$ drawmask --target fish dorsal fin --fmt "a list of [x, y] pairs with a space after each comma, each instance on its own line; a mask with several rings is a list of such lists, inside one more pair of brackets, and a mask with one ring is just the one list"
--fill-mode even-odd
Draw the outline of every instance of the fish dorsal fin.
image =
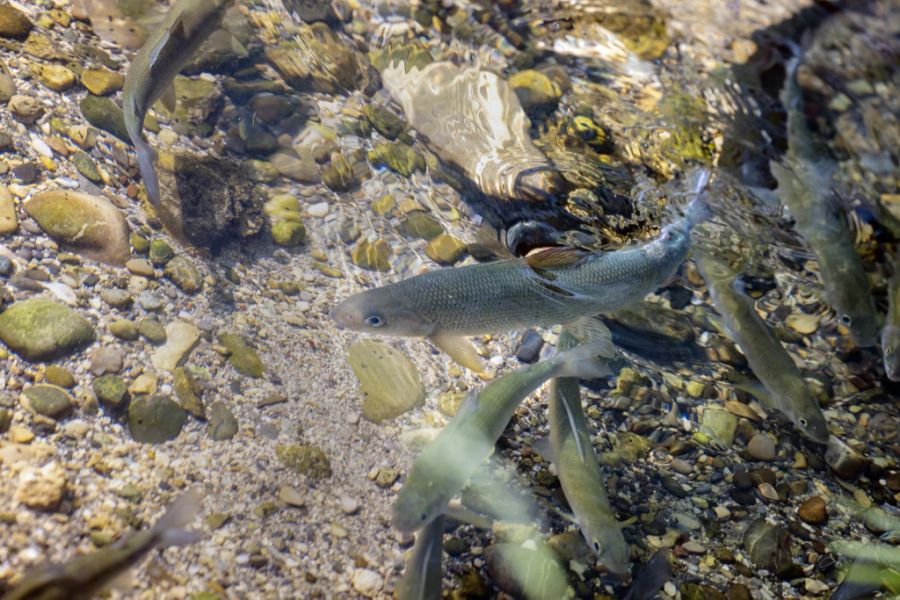
[[473, 344], [467, 338], [443, 332], [438, 332], [428, 338], [441, 350], [447, 354], [455, 361], [459, 364], [477, 373], [484, 373], [484, 366]]
[[173, 81], [165, 87], [160, 97], [160, 100], [164, 107], [171, 113], [175, 112], [176, 104], [176, 93], [174, 83]]
[[538, 271], [575, 265], [591, 253], [581, 249], [568, 247], [551, 247], [536, 251], [525, 257], [526, 263], [533, 269]]
[[604, 350], [603, 356], [609, 358], [616, 356], [617, 351], [612, 339], [612, 333], [606, 324], [600, 319], [596, 317], [582, 317], [572, 322], [564, 325], [564, 329], [581, 343], [586, 343], [602, 345]]

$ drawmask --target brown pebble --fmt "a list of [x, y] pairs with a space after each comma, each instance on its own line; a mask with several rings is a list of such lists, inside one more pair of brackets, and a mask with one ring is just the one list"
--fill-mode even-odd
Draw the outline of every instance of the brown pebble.
[[825, 500], [819, 496], [813, 496], [802, 503], [798, 509], [798, 515], [805, 522], [818, 525], [824, 523], [828, 518]]

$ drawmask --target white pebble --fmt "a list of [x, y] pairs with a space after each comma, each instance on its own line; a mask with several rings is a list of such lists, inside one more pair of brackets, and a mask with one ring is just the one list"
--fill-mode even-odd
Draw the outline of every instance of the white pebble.
[[376, 597], [382, 585], [382, 577], [377, 573], [368, 569], [357, 569], [352, 576], [351, 584], [356, 591], [363, 596], [371, 598]]
[[53, 152], [51, 148], [41, 139], [35, 136], [31, 136], [31, 145], [34, 150], [40, 155], [50, 158], [53, 156]]
[[323, 217], [327, 215], [329, 211], [330, 207], [327, 202], [320, 202], [309, 206], [307, 210], [308, 215], [312, 217]]
[[356, 499], [346, 495], [342, 495], [339, 501], [341, 510], [346, 514], [352, 514], [357, 511], [359, 507], [359, 503]]

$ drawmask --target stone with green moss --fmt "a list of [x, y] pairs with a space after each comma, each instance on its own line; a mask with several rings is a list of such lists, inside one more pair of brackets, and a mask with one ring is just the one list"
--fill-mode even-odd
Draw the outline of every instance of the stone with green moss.
[[375, 129], [385, 137], [391, 140], [396, 139], [404, 133], [406, 129], [406, 122], [398, 116], [392, 111], [380, 105], [367, 105], [364, 110], [363, 113]]
[[122, 407], [127, 399], [128, 391], [128, 384], [123, 378], [117, 375], [103, 375], [95, 379], [92, 384], [92, 389], [98, 401], [106, 407], [115, 409]]
[[138, 232], [130, 232], [129, 239], [130, 243], [135, 253], [142, 254], [146, 254], [149, 252], [150, 242], [147, 237]]
[[36, 414], [53, 419], [58, 419], [69, 413], [75, 406], [74, 400], [63, 388], [50, 384], [39, 384], [26, 388], [22, 392], [22, 402], [25, 407]]
[[76, 384], [76, 380], [70, 371], [63, 367], [56, 365], [51, 365], [47, 367], [45, 374], [46, 381], [51, 384], [64, 388], [71, 388]]
[[250, 377], [258, 378], [262, 376], [264, 369], [263, 364], [256, 352], [246, 341], [242, 336], [232, 333], [224, 333], [219, 336], [219, 341], [229, 352], [229, 361], [234, 368], [240, 373]]
[[422, 239], [429, 241], [444, 233], [444, 227], [435, 217], [426, 212], [417, 210], [410, 213], [407, 216], [400, 224], [399, 229], [405, 236]]
[[94, 341], [95, 337], [94, 330], [91, 324], [72, 309], [53, 300], [38, 297], [13, 303], [7, 310], [0, 314], [0, 339], [15, 352], [27, 360], [34, 361], [44, 361], [70, 354]]
[[149, 258], [154, 265], [159, 266], [163, 266], [164, 265], [175, 256], [175, 252], [169, 244], [165, 240], [157, 238], [151, 241], [149, 248]]
[[440, 265], [448, 266], [456, 263], [465, 255], [467, 247], [465, 243], [450, 234], [442, 233], [430, 241], [425, 249], [426, 255]]
[[150, 342], [156, 345], [164, 344], [167, 340], [167, 336], [164, 325], [155, 319], [150, 318], [146, 318], [139, 321], [138, 326], [139, 333]]
[[200, 291], [203, 285], [203, 280], [199, 271], [189, 259], [183, 256], [175, 256], [166, 265], [164, 269], [164, 274], [180, 289], [186, 293], [190, 294], [194, 294]]
[[95, 127], [111, 134], [130, 145], [131, 142], [126, 128], [122, 110], [108, 98], [87, 94], [80, 103], [80, 108], [83, 115], [88, 122]]
[[118, 338], [129, 341], [137, 340], [139, 336], [139, 331], [137, 323], [128, 319], [117, 319], [110, 324], [109, 328], [111, 333]]
[[213, 132], [217, 118], [224, 106], [224, 97], [221, 93], [216, 82], [208, 79], [177, 76], [174, 80], [176, 102], [174, 111], [169, 111], [161, 102], [153, 106], [173, 122], [173, 127], [179, 134], [201, 137], [207, 137]]
[[368, 153], [369, 161], [376, 166], [384, 166], [394, 171], [404, 177], [410, 177], [415, 170], [424, 171], [426, 166], [424, 157], [411, 146], [399, 141], [394, 142], [384, 142], [377, 145]]
[[308, 444], [278, 444], [276, 448], [276, 456], [284, 465], [293, 470], [312, 479], [320, 479], [330, 477], [332, 472], [329, 460], [321, 448]]
[[89, 155], [82, 151], [77, 151], [72, 156], [73, 163], [79, 173], [89, 180], [95, 183], [102, 183], [103, 179], [94, 160]]
[[322, 169], [322, 180], [329, 189], [339, 192], [350, 191], [360, 186], [362, 180], [369, 177], [371, 173], [361, 153], [357, 152], [347, 154], [335, 153], [328, 164]]
[[176, 439], [187, 419], [187, 412], [169, 397], [164, 395], [148, 395], [135, 397], [129, 404], [127, 418], [129, 430], [133, 439], [139, 442], [157, 444]]
[[366, 270], [388, 271], [391, 269], [390, 258], [393, 252], [390, 246], [384, 239], [379, 238], [373, 241], [363, 240], [351, 251], [351, 260], [358, 266]]
[[173, 386], [175, 393], [180, 405], [192, 415], [199, 419], [206, 419], [206, 411], [200, 396], [202, 389], [188, 369], [181, 367], [177, 367], [173, 372]]
[[281, 246], [292, 247], [301, 245], [306, 240], [306, 228], [302, 222], [296, 221], [281, 220], [274, 222], [271, 226], [272, 238], [275, 243]]

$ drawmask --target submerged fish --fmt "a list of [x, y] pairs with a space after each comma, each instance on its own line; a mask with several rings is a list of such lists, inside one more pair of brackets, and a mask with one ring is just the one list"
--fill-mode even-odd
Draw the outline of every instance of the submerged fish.
[[[606, 493], [605, 483], [596, 458], [582, 406], [578, 380], [574, 378], [556, 378], [551, 382], [549, 416], [552, 453], [561, 486], [581, 531], [598, 560], [610, 571], [618, 575], [628, 574], [629, 557], [628, 547], [622, 534], [620, 525], [615, 518]], [[577, 344], [576, 338], [564, 329], [559, 339], [558, 350], [563, 351], [573, 347]]]
[[625, 597], [624, 600], [653, 600], [658, 597], [659, 592], [667, 581], [672, 578], [671, 559], [671, 551], [665, 548], [657, 551], [640, 571]]
[[888, 291], [889, 301], [887, 314], [881, 334], [881, 341], [885, 372], [889, 379], [896, 382], [900, 380], [900, 270], [891, 279]]
[[690, 203], [684, 217], [666, 226], [656, 239], [640, 245], [616, 251], [595, 253], [569, 248], [551, 248], [524, 258], [431, 271], [393, 284], [359, 293], [345, 300], [332, 310], [331, 316], [340, 327], [382, 335], [425, 336], [461, 364], [475, 370], [481, 370], [481, 363], [471, 343], [462, 336], [507, 331], [520, 328], [568, 323], [625, 306], [641, 299], [670, 279], [687, 256], [692, 227], [706, 217], [707, 206], [702, 199], [697, 198]]
[[123, 111], [126, 128], [136, 151], [140, 172], [150, 198], [154, 204], [158, 204], [160, 197], [158, 178], [154, 167], [155, 153], [142, 134], [144, 118], [148, 109], [160, 98], [173, 109], [175, 100], [173, 82], [174, 78], [204, 41], [217, 30], [232, 0], [179, 0], [170, 10], [158, 28], [152, 32], [130, 64], [124, 85]]
[[521, 368], [490, 383], [479, 393], [470, 396], [464, 401], [455, 417], [432, 442], [427, 445], [416, 459], [395, 503], [393, 523], [399, 531], [412, 532], [424, 526], [443, 513], [450, 499], [462, 490], [469, 478], [488, 457], [518, 406], [524, 398], [549, 379], [559, 376], [591, 379], [609, 375], [609, 370], [599, 357], [611, 355], [611, 343], [596, 342], [583, 345], [536, 364]]
[[[509, 592], [513, 597], [531, 600], [558, 600], [570, 597], [566, 575], [558, 557], [544, 536], [534, 528], [529, 526], [512, 526], [517, 530], [515, 535], [509, 540], [500, 541], [486, 548], [485, 555], [495, 578], [507, 581], [510, 586]], [[500, 538], [507, 537], [503, 531], [498, 531], [494, 532]], [[497, 556], [495, 561], [491, 555]]]
[[396, 594], [397, 600], [437, 600], [441, 599], [443, 539], [445, 521], [444, 516], [440, 516], [417, 532], [414, 546]]
[[877, 344], [878, 332], [876, 312], [867, 276], [854, 245], [854, 239], [845, 213], [832, 188], [832, 175], [836, 165], [825, 153], [816, 147], [802, 107], [802, 93], [795, 75], [800, 61], [800, 53], [797, 49], [797, 54], [789, 61], [781, 100], [787, 112], [788, 148], [783, 163], [771, 162], [771, 170], [778, 182], [777, 194], [795, 219], [797, 230], [803, 235], [817, 259], [828, 302], [835, 310], [841, 323], [848, 328], [855, 343], [861, 346], [871, 346]]
[[753, 300], [745, 294], [733, 268], [704, 253], [696, 257], [698, 267], [707, 285], [714, 305], [724, 321], [725, 328], [732, 340], [739, 345], [754, 374], [760, 381], [770, 396], [771, 407], [781, 413], [803, 434], [816, 442], [825, 443], [829, 437], [826, 421], [817, 402], [813, 397], [792, 359], [766, 323], [756, 313]]
[[1, 600], [88, 600], [96, 595], [155, 548], [194, 543], [203, 537], [201, 532], [181, 529], [199, 513], [201, 506], [201, 493], [196, 489], [191, 489], [183, 494], [172, 503], [165, 513], [150, 529], [134, 533], [109, 546], [92, 553], [76, 557], [63, 564], [50, 564], [36, 569], [27, 575], [18, 586], [3, 596]]

